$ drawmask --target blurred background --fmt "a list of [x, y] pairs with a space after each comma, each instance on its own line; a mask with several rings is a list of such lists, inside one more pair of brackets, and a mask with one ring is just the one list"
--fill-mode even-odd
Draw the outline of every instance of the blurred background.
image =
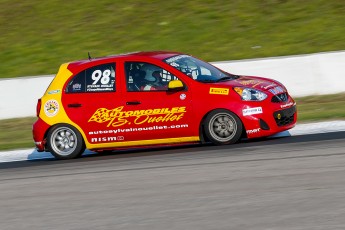
[[[344, 132], [321, 134], [317, 122], [314, 131], [319, 134], [241, 143], [235, 146], [198, 146], [169, 149], [106, 153], [67, 162], [46, 160], [12, 162], [0, 164], [0, 229], [196, 229], [345, 229]], [[0, 0], [0, 86], [9, 81], [20, 82], [0, 89], [7, 96], [0, 96], [0, 112], [9, 111], [1, 102], [8, 101], [22, 110], [26, 103], [21, 99], [44, 84], [39, 77], [31, 88], [25, 82], [30, 79], [19, 77], [55, 74], [62, 63], [88, 58], [88, 51], [94, 57], [137, 51], [156, 50], [169, 50], [187, 53], [209, 62], [226, 61], [339, 51], [345, 55], [345, 0], [120, 0]], [[31, 128], [36, 118], [31, 117], [0, 119], [0, 156], [11, 158], [22, 150], [25, 160], [34, 158], [35, 154]], [[304, 124], [328, 120], [345, 120], [345, 89], [343, 93], [296, 98], [298, 111], [298, 126], [304, 128]], [[324, 80], [340, 85], [338, 81], [333, 81], [327, 71], [333, 68], [323, 68], [327, 76]], [[319, 65], [311, 65], [314, 70], [311, 79], [319, 73]], [[293, 75], [298, 71], [294, 66], [287, 65]], [[19, 89], [18, 84], [24, 86], [28, 91]], [[309, 88], [313, 84], [298, 84]], [[34, 112], [36, 106], [30, 106]]]
[[[72, 0], [68, 1], [56, 0], [43, 1], [35, 0], [0, 0], [0, 79], [55, 74], [62, 63], [87, 58], [88, 51], [94, 57], [137, 51], [156, 50], [168, 50], [188, 53], [206, 61], [212, 62], [316, 53], [320, 52], [345, 50], [345, 1], [333, 0], [230, 0], [209, 1], [201, 0], [188, 1], [180, 0], [161, 1], [153, 0], [147, 1], [129, 0], [125, 1], [113, 0]], [[296, 98], [299, 112], [299, 122], [340, 119], [345, 119], [345, 93], [327, 96], [311, 96], [303, 98]], [[22, 147], [33, 147], [31, 127], [36, 117], [0, 120], [0, 150]], [[0, 108], [1, 112], [7, 108]]]
[[91, 52], [94, 57], [127, 52], [150, 50], [169, 50], [189, 53], [207, 61], [222, 61], [309, 53], [326, 51], [345, 50], [345, 1], [333, 0], [253, 0], [249, 1], [237, 0], [228, 1], [224, 0], [212, 1], [196, 0], [192, 1], [176, 0], [165, 1], [101, 0], [72, 0], [68, 1], [54, 0], [45, 1], [33, 0], [28, 1], [20, 0], [0, 0], [0, 78], [8, 78], [22, 76], [29, 76], [56, 73], [60, 64], [69, 61], [87, 58], [87, 52]]

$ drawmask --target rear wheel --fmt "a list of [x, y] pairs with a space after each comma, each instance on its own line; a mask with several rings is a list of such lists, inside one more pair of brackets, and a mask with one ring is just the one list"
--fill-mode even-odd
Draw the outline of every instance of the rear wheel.
[[215, 144], [219, 145], [232, 144], [237, 142], [240, 138], [243, 130], [241, 120], [233, 113], [229, 111], [223, 109], [219, 109], [213, 111], [208, 114], [205, 120], [204, 127], [205, 134], [209, 141]]
[[85, 149], [83, 139], [81, 135], [75, 128], [70, 125], [66, 124], [55, 125], [48, 133], [47, 136], [47, 147], [54, 157], [58, 159], [68, 159], [75, 158], [79, 156], [83, 153]]

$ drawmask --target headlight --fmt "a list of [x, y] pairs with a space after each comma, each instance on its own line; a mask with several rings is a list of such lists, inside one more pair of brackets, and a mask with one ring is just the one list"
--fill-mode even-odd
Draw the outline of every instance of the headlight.
[[235, 87], [234, 90], [240, 95], [242, 100], [247, 101], [262, 101], [266, 99], [267, 98], [267, 94], [264, 93], [258, 90], [257, 90], [250, 88]]

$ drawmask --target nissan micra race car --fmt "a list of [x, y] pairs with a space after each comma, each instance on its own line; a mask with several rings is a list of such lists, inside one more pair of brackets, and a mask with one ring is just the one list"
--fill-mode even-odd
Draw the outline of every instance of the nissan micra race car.
[[37, 120], [33, 126], [33, 138], [38, 151], [49, 151], [58, 159], [66, 159], [78, 157], [87, 149], [95, 151], [100, 151], [145, 146], [198, 142], [200, 143], [211, 142], [217, 145], [231, 144], [237, 142], [241, 137], [252, 138], [269, 136], [293, 128], [297, 118], [296, 105], [284, 86], [277, 81], [260, 77], [240, 76], [225, 72], [208, 63], [184, 54], [172, 52], [139, 52], [78, 61], [62, 64], [57, 74], [43, 96], [37, 103]]

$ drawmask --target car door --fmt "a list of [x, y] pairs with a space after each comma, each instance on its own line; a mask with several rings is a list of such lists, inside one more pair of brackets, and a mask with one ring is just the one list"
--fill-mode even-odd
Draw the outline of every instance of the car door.
[[109, 144], [104, 147], [110, 147], [114, 143], [120, 142], [125, 139], [124, 134], [118, 134], [113, 131], [112, 120], [112, 116], [116, 111], [120, 109], [123, 104], [123, 99], [121, 94], [118, 90], [119, 88], [118, 83], [116, 63], [106, 63], [93, 66], [82, 71], [75, 75], [69, 82], [62, 97], [64, 108], [70, 120], [79, 126], [83, 131], [89, 144]]
[[[121, 118], [122, 122], [118, 127], [125, 132], [128, 141], [141, 141], [140, 144], [145, 143], [149, 144], [179, 142], [189, 141], [198, 138], [192, 130], [192, 121], [194, 112], [192, 106], [192, 95], [186, 84], [184, 89], [179, 91], [168, 91], [168, 83], [172, 80], [181, 80], [162, 67], [146, 62], [132, 61], [123, 63], [126, 77], [126, 90], [124, 90], [124, 102], [123, 113]], [[153, 78], [158, 78], [160, 83], [155, 84]]]

